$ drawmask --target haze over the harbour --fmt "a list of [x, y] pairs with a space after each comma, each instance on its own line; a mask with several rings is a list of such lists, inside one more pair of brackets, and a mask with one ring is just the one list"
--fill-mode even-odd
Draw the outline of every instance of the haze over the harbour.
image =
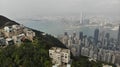
[[64, 15], [62, 16], [71, 15], [80, 15], [81, 11], [82, 12], [86, 13], [86, 15], [100, 15], [112, 17], [116, 17], [120, 16], [120, 0], [0, 0], [0, 15], [4, 15], [8, 17], [13, 19], [20, 18], [34, 17], [41, 16], [53, 16]]

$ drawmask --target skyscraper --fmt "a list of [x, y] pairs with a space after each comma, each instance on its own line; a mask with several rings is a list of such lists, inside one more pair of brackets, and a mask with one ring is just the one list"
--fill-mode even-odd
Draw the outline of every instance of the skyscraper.
[[85, 17], [85, 13], [84, 15], [83, 12], [81, 12], [80, 17], [80, 24], [81, 24], [85, 23], [83, 21]]
[[67, 32], [64, 32], [64, 35], [68, 35]]
[[73, 35], [72, 39], [73, 43], [74, 44], [75, 44], [76, 38], [76, 32], [74, 32]]
[[110, 34], [108, 33], [106, 33], [105, 38], [106, 36], [107, 45], [111, 44], [110, 43], [109, 38], [110, 40]]
[[68, 41], [69, 37], [67, 33], [68, 32], [65, 32], [63, 37], [62, 40], [63, 44], [66, 45], [68, 44]]
[[76, 32], [74, 30], [73, 37], [74, 39], [76, 36]]
[[82, 42], [83, 38], [83, 32], [80, 32], [79, 35], [79, 40], [81, 40]]
[[108, 33], [107, 32], [105, 36], [108, 40], [110, 38], [110, 34]]
[[118, 45], [120, 45], [120, 26], [119, 24], [118, 35]]
[[94, 38], [95, 44], [97, 44], [99, 35], [99, 29], [95, 29], [94, 34]]

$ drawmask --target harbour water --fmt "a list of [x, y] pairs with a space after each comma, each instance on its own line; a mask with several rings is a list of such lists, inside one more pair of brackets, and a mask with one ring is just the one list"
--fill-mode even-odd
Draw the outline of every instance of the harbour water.
[[[78, 34], [81, 30], [85, 35], [92, 36], [94, 35], [94, 30], [98, 27], [89, 27], [85, 26], [84, 28], [84, 26], [80, 27], [76, 28], [78, 27], [74, 28], [70, 28], [70, 26], [69, 26], [63, 22], [59, 21], [55, 21], [41, 20], [17, 20], [17, 22], [26, 26], [40, 31], [45, 32], [49, 34], [57, 36], [60, 35], [64, 34], [64, 32], [68, 32], [69, 34], [73, 34], [71, 33], [76, 32]], [[101, 31], [104, 30], [108, 32], [109, 34], [110, 32], [111, 37], [112, 37], [116, 38], [117, 36], [117, 31], [113, 31], [108, 29], [100, 28]]]

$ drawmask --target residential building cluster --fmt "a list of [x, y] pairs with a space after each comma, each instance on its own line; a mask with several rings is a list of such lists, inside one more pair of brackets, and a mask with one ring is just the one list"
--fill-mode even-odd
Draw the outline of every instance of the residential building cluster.
[[57, 47], [51, 47], [53, 48], [49, 49], [49, 55], [52, 60], [53, 67], [70, 67], [70, 60], [71, 62], [70, 55], [70, 50], [69, 49], [65, 49]]
[[92, 36], [87, 37], [87, 35], [84, 35], [83, 32], [80, 32], [78, 36], [74, 31], [73, 35], [68, 35], [67, 31], [66, 33], [65, 31], [64, 36], [62, 36], [59, 38], [62, 43], [68, 48], [69, 48], [73, 55], [73, 56], [78, 57], [81, 55], [86, 56], [95, 60], [103, 61], [108, 63], [112, 63], [118, 65], [120, 65], [120, 25], [119, 28], [118, 33], [118, 37], [117, 39], [113, 38], [110, 37], [110, 33], [108, 33], [105, 31], [99, 31], [99, 29], [95, 29], [93, 38]]
[[33, 39], [35, 36], [35, 32], [34, 32], [30, 29], [22, 25], [13, 25], [11, 26], [6, 26], [2, 29], [0, 29], [0, 46], [3, 47], [4, 46], [18, 44], [19, 46], [22, 42], [23, 41], [26, 39], [31, 40], [29, 41], [33, 41]]

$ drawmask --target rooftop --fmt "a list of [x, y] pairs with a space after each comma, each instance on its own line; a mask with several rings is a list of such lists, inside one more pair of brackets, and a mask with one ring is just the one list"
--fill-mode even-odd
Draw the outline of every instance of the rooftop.
[[55, 50], [57, 52], [64, 52], [68, 53], [69, 51], [69, 49], [66, 49], [57, 47], [53, 47], [49, 50]]

